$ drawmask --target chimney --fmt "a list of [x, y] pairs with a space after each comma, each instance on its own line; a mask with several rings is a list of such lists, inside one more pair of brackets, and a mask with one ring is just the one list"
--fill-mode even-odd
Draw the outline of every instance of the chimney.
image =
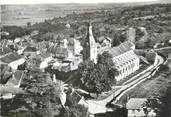
[[56, 74], [53, 74], [53, 82], [56, 83], [57, 82], [56, 78]]

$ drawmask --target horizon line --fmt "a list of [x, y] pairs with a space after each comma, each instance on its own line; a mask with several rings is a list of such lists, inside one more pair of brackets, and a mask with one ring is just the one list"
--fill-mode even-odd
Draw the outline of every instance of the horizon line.
[[109, 3], [110, 4], [120, 4], [135, 3], [146, 3], [151, 2], [149, 3], [153, 2], [156, 3], [154, 2], [158, 3], [156, 2], [160, 3], [159, 0], [57, 0], [59, 1], [53, 0], [23, 0], [25, 1], [21, 0], [1, 0], [0, 4], [3, 5], [18, 5], [22, 4], [20, 5], [35, 4], [105, 4]]

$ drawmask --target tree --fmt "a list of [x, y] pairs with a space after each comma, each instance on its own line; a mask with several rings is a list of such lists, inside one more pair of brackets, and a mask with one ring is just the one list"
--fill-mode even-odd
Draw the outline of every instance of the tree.
[[68, 94], [67, 99], [70, 102], [63, 105], [61, 103], [61, 98], [60, 100], [61, 95], [64, 91], [65, 87], [65, 84], [61, 81], [57, 80], [56, 84], [51, 80], [50, 74], [39, 72], [30, 72], [32, 71], [28, 72], [21, 85], [22, 88], [25, 89], [25, 93], [21, 95], [21, 94], [16, 95], [12, 100], [3, 100], [2, 103], [3, 105], [1, 111], [2, 109], [2, 114], [3, 116], [18, 117], [52, 117], [56, 116], [63, 117], [83, 117], [85, 116], [87, 112], [87, 108], [81, 105], [79, 105], [74, 96]]
[[160, 99], [157, 98], [159, 97], [150, 97], [152, 98], [148, 98], [147, 101], [142, 105], [145, 107], [148, 109], [148, 108], [151, 109], [152, 109], [156, 112], [157, 116], [159, 115], [162, 107], [162, 103]]
[[136, 31], [136, 36], [135, 40], [137, 41], [141, 40], [139, 39], [145, 35], [146, 34], [142, 31], [140, 30], [142, 29], [137, 28]]
[[76, 97], [69, 95], [67, 95], [67, 99], [66, 106], [65, 110], [61, 111], [60, 116], [61, 117], [86, 117], [88, 110], [87, 108], [82, 105], [79, 105], [77, 101], [75, 100], [77, 100]]
[[25, 35], [27, 35], [31, 33], [31, 30], [27, 29], [29, 28], [24, 28], [17, 26], [4, 26], [4, 28], [3, 26], [1, 30], [5, 32], [8, 32], [10, 34], [8, 35], [4, 35], [3, 37], [3, 34], [1, 38], [4, 39], [9, 39], [13, 40], [17, 37], [21, 37]]
[[162, 65], [164, 64], [160, 65], [159, 71], [161, 71], [165, 72], [169, 71], [169, 67], [166, 65]]
[[51, 78], [49, 74], [39, 72], [37, 73], [32, 73], [32, 74], [29, 79], [25, 79], [25, 84], [23, 84], [23, 86], [29, 94], [29, 95], [26, 96], [24, 100], [26, 101], [28, 105], [34, 113], [36, 113], [38, 116], [47, 117], [45, 116], [52, 117], [57, 114], [57, 116], [62, 108], [61, 101], [60, 103], [60, 98], [59, 98], [62, 91], [63, 90], [60, 84], [61, 83], [54, 83]]
[[98, 56], [98, 63], [103, 64], [105, 65], [107, 70], [110, 83], [112, 85], [116, 84], [116, 81], [115, 76], [119, 75], [119, 73], [115, 66], [115, 64], [114, 64], [112, 59], [112, 55], [107, 52], [103, 52], [103, 54]]
[[146, 48], [152, 48], [153, 44], [151, 39], [147, 39], [147, 40], [148, 41], [144, 42], [146, 46]]
[[150, 52], [146, 53], [146, 56], [145, 56], [149, 62], [154, 63], [155, 61], [155, 59], [157, 55], [155, 52]]
[[112, 46], [117, 46], [121, 43], [120, 42], [119, 34], [115, 33], [114, 33], [113, 37]]
[[31, 27], [31, 22], [27, 22], [27, 27]]
[[87, 113], [87, 108], [83, 107], [85, 106], [79, 105], [78, 104], [69, 108], [66, 108], [63, 114], [64, 115], [59, 117], [86, 117]]
[[121, 42], [122, 42], [122, 43], [126, 41], [126, 38], [127, 40], [126, 34], [122, 34], [122, 32], [119, 37]]
[[105, 52], [101, 55], [99, 55], [98, 59], [98, 63], [96, 64], [95, 65], [92, 61], [88, 60], [83, 63], [80, 64], [78, 70], [79, 68], [79, 74], [81, 78], [82, 88], [89, 91], [90, 92], [96, 93], [97, 95], [102, 92], [110, 90], [112, 85], [116, 84], [115, 77], [117, 74], [118, 73], [117, 70], [116, 70], [112, 60], [112, 55], [106, 52]]

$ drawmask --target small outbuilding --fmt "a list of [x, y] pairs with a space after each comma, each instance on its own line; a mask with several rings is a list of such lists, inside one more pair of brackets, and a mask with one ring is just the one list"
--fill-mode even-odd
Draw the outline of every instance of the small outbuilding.
[[143, 104], [148, 100], [145, 98], [132, 98], [127, 102], [126, 107], [127, 111], [128, 109], [128, 117], [145, 117], [145, 113], [143, 108]]

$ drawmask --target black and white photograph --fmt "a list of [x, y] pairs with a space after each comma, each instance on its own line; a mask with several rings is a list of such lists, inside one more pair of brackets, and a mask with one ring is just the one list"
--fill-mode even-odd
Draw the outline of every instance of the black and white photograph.
[[171, 117], [171, 0], [1, 0], [0, 3], [0, 117]]

